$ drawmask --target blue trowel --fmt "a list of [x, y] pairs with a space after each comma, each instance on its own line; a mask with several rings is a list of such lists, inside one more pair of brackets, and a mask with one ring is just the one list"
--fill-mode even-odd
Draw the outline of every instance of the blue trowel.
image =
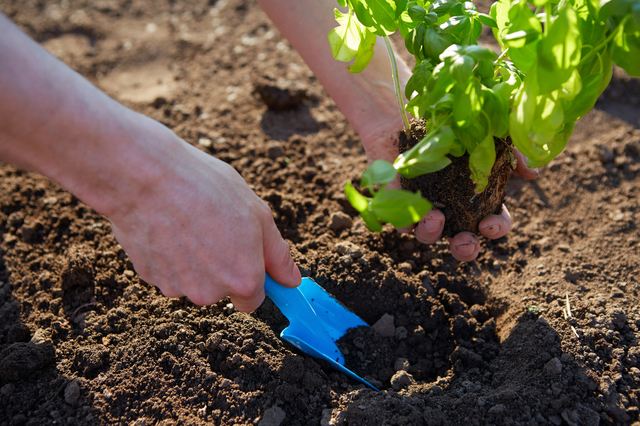
[[368, 326], [362, 319], [346, 308], [310, 278], [302, 278], [302, 284], [295, 288], [287, 288], [277, 283], [267, 273], [265, 281], [265, 293], [281, 311], [289, 321], [290, 325], [281, 332], [281, 337], [302, 351], [314, 357], [325, 360], [331, 364], [334, 368], [377, 391], [379, 390], [357, 374], [345, 367], [345, 360], [336, 344], [337, 340], [344, 336], [349, 329], [361, 326]]

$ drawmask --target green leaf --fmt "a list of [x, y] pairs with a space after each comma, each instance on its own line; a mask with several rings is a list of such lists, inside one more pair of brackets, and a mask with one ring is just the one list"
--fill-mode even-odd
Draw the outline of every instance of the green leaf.
[[343, 7], [347, 7], [347, 0], [337, 0], [338, 4]]
[[523, 31], [530, 35], [531, 39], [519, 39], [508, 44], [511, 47], [516, 48], [520, 48], [542, 34], [542, 28], [539, 21], [529, 7], [526, 1], [522, 0], [518, 0], [517, 2], [512, 3], [508, 11], [508, 19], [510, 24], [506, 35], [516, 33]]
[[460, 82], [460, 84], [466, 84], [465, 90], [458, 90], [454, 96], [453, 116], [457, 126], [461, 128], [469, 126], [479, 115], [484, 101], [484, 97], [482, 92], [481, 85], [474, 77], [465, 83]]
[[495, 148], [494, 139], [492, 135], [488, 134], [481, 143], [478, 144], [474, 151], [470, 154], [469, 161], [469, 167], [471, 171], [471, 178], [475, 185], [475, 193], [482, 193], [488, 184], [488, 180], [493, 166], [495, 162], [496, 155]]
[[502, 81], [494, 86], [493, 89], [495, 92], [503, 97], [508, 101], [508, 105], [511, 106], [514, 95], [520, 86], [521, 84], [521, 80], [519, 76], [516, 72], [510, 70], [506, 67], [501, 67], [499, 71], [501, 76]]
[[573, 132], [575, 125], [575, 121], [568, 121], [564, 126], [555, 136], [549, 144], [549, 152], [546, 158], [539, 160], [528, 159], [527, 166], [530, 168], [540, 167], [548, 163], [560, 154], [565, 148], [570, 137]]
[[540, 41], [537, 47], [538, 59], [538, 82], [541, 93], [547, 93], [559, 89], [569, 78], [580, 61], [581, 55], [581, 35], [578, 28], [577, 15], [570, 7], [565, 7], [559, 10], [559, 15], [550, 26], [547, 33]]
[[451, 75], [458, 84], [466, 85], [472, 75], [475, 62], [471, 57], [464, 54], [466, 48], [458, 45], [450, 45], [440, 56], [440, 60], [445, 62], [445, 68], [448, 64]]
[[483, 60], [494, 61], [498, 59], [498, 55], [492, 50], [488, 48], [476, 45], [469, 45], [463, 47], [462, 52], [464, 54], [470, 56], [478, 60]]
[[394, 168], [406, 178], [411, 178], [440, 170], [448, 165], [450, 161], [446, 156], [449, 152], [454, 140], [454, 136], [450, 127], [446, 126], [442, 126], [438, 131], [430, 133], [411, 149], [401, 154], [394, 162]]
[[397, 27], [395, 22], [396, 16], [396, 2], [393, 0], [350, 0], [354, 11], [359, 21], [366, 26], [375, 29], [376, 34], [383, 36], [391, 34], [395, 31]]
[[432, 204], [420, 195], [404, 190], [398, 190], [386, 189], [376, 193], [371, 203], [371, 211], [379, 220], [390, 223], [396, 227], [401, 228], [409, 226], [414, 223], [416, 223], [431, 210]]
[[374, 49], [377, 39], [376, 34], [365, 27], [361, 39], [353, 64], [347, 67], [348, 71], [352, 73], [358, 73], [364, 70], [371, 60], [374, 53]]
[[433, 70], [432, 78], [428, 81], [427, 92], [423, 97], [424, 107], [420, 106], [426, 111], [429, 111], [442, 100], [455, 85], [455, 82], [451, 74], [450, 68], [444, 66], [444, 63], [440, 63]]
[[617, 31], [611, 47], [611, 56], [616, 65], [622, 68], [631, 76], [636, 77], [640, 77], [640, 38], [635, 37], [631, 37], [623, 31]]
[[482, 25], [476, 15], [475, 17], [470, 18], [469, 26], [469, 30], [462, 34], [462, 36], [460, 39], [460, 45], [477, 45], [477, 40], [482, 34]]
[[473, 16], [477, 15], [477, 8], [474, 3], [469, 1], [465, 1], [462, 5], [462, 13], [469, 16]]
[[484, 99], [483, 110], [487, 115], [491, 122], [491, 127], [494, 137], [503, 138], [508, 135], [509, 125], [509, 109], [507, 99], [500, 93], [486, 87], [482, 87], [482, 90]]
[[346, 62], [351, 60], [357, 54], [361, 38], [361, 33], [356, 18], [350, 13], [344, 14], [337, 9], [334, 9], [336, 20], [340, 23], [339, 27], [335, 28], [329, 33], [328, 37], [332, 53], [334, 58], [340, 61]]
[[470, 18], [466, 16], [452, 16], [451, 18], [442, 24], [440, 26], [441, 31], [446, 34], [459, 34], [469, 30], [470, 26]]
[[424, 51], [425, 55], [439, 62], [439, 56], [450, 46], [455, 42], [452, 35], [441, 32], [438, 27], [430, 26], [426, 29], [423, 41]]
[[420, 21], [424, 20], [427, 14], [426, 10], [420, 6], [416, 5], [412, 5], [412, 6], [408, 8], [408, 13], [412, 20]]
[[481, 23], [491, 28], [499, 28], [495, 19], [489, 15], [484, 13], [478, 13], [478, 16]]
[[510, 135], [515, 146], [532, 161], [538, 161], [547, 158], [550, 152], [550, 145], [556, 134], [564, 127], [564, 114], [561, 102], [558, 101], [558, 92], [552, 92], [548, 94], [541, 94], [538, 85], [538, 78], [535, 70], [539, 68], [535, 65], [525, 78], [523, 86], [519, 90], [514, 101], [513, 110], [509, 117], [509, 123]]
[[361, 187], [371, 187], [376, 184], [384, 184], [392, 181], [397, 177], [397, 172], [392, 163], [388, 162], [389, 161], [379, 159], [373, 162], [363, 173], [361, 177]]
[[461, 128], [457, 126], [453, 126], [453, 130], [456, 138], [463, 146], [466, 152], [470, 153], [474, 151], [480, 141], [484, 139], [490, 130], [487, 126], [490, 124], [485, 120], [478, 120], [480, 119], [471, 121], [467, 127]]
[[469, 81], [472, 75], [475, 63], [473, 59], [469, 56], [465, 55], [457, 55], [451, 63], [450, 68], [452, 77], [460, 84], [464, 84]]
[[454, 142], [451, 147], [449, 155], [451, 155], [455, 157], [460, 157], [465, 154], [466, 150], [465, 146], [457, 139], [454, 139]]
[[439, 16], [443, 16], [447, 14], [452, 7], [459, 4], [459, 1], [455, 0], [436, 0], [430, 4], [428, 11], [431, 12], [435, 12]]
[[405, 11], [407, 7], [408, 0], [394, 0], [395, 6], [395, 16], [394, 20], [396, 20], [400, 17], [401, 13]]
[[599, 16], [600, 20], [605, 21], [609, 18], [615, 16], [623, 16], [629, 13], [631, 9], [635, 2], [635, 0], [600, 0], [599, 7]]
[[479, 76], [483, 84], [488, 86], [492, 86], [496, 84], [496, 81], [493, 79], [494, 75], [494, 65], [492, 61], [488, 60], [479, 60], [473, 74]]
[[370, 231], [379, 233], [382, 232], [382, 226], [380, 222], [372, 211], [368, 210], [360, 212], [360, 217], [361, 216], [365, 224]]
[[500, 34], [503, 45], [509, 48], [509, 56], [515, 65], [523, 72], [528, 72], [532, 65], [537, 55], [537, 44], [542, 34], [542, 28], [540, 23], [528, 6], [525, 0], [521, 0], [512, 4], [508, 11], [508, 19], [511, 23]]
[[422, 93], [426, 91], [427, 83], [431, 79], [432, 75], [432, 71], [433, 67], [430, 61], [426, 60], [416, 65], [413, 71], [412, 75], [409, 79], [405, 87], [405, 95], [407, 99], [411, 99], [415, 90], [418, 94]]
[[368, 210], [369, 204], [369, 199], [358, 192], [353, 186], [350, 181], [347, 181], [345, 185], [345, 194], [347, 199], [350, 203], [358, 212], [362, 212]]
[[427, 31], [427, 27], [424, 23], [420, 23], [416, 28], [413, 35], [412, 41], [413, 45], [414, 56], [420, 60], [424, 60], [425, 58], [423, 47], [425, 40], [425, 35]]
[[491, 27], [495, 38], [499, 43], [503, 52], [506, 48], [505, 46], [502, 37], [508, 29], [509, 17], [509, 8], [511, 3], [510, 0], [498, 0], [492, 4], [490, 11], [490, 16], [494, 19], [496, 23], [496, 27]]
[[578, 30], [581, 35], [583, 50], [582, 56], [583, 56], [596, 46], [604, 37], [607, 26], [604, 22], [600, 22], [594, 10], [593, 13], [589, 7], [591, 3], [590, 0], [575, 0], [574, 9], [577, 16]]
[[380, 223], [371, 210], [371, 205], [372, 199], [366, 197], [359, 193], [353, 186], [349, 180], [345, 185], [345, 195], [350, 203], [359, 213], [368, 229], [374, 232], [381, 232], [382, 228]]
[[437, 14], [433, 12], [428, 12], [430, 13], [427, 13], [424, 19], [424, 22], [429, 25], [432, 25], [437, 23], [438, 22], [438, 18]]
[[558, 98], [562, 100], [564, 104], [571, 101], [582, 91], [582, 79], [579, 72], [575, 68], [570, 77], [567, 81], [562, 84], [561, 88], [558, 92]]
[[409, 36], [410, 32], [421, 22], [419, 21], [412, 20], [407, 11], [404, 11], [396, 22], [398, 26], [399, 31], [405, 42]]

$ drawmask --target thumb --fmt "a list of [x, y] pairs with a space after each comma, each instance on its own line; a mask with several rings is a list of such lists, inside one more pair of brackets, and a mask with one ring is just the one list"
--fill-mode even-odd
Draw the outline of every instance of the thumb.
[[263, 232], [263, 252], [265, 268], [266, 272], [277, 282], [282, 285], [288, 287], [297, 287], [301, 282], [301, 274], [290, 253], [290, 246], [282, 237], [271, 217], [271, 220], [267, 223]]

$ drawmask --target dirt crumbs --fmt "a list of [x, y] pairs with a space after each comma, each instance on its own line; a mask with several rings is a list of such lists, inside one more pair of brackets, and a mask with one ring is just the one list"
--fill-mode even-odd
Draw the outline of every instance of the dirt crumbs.
[[637, 272], [640, 268], [640, 118], [638, 81], [615, 72], [613, 84], [576, 131], [566, 152], [544, 169], [536, 182], [511, 177], [505, 199], [515, 224], [509, 236], [495, 241], [484, 240], [480, 257], [470, 264], [459, 264], [449, 255], [446, 240], [427, 247], [387, 226], [381, 235], [369, 233], [341, 192], [346, 179], [356, 179], [367, 165], [357, 136], [312, 75], [254, 2], [239, 0], [160, 2], [138, 0], [89, 2], [3, 1], [0, 9], [39, 42], [108, 93], [129, 106], [164, 123], [186, 141], [234, 166], [273, 210], [277, 224], [303, 271], [373, 327], [353, 330], [339, 342], [349, 367], [382, 389], [378, 393], [298, 351], [278, 337], [288, 322], [269, 300], [252, 314], [238, 313], [227, 299], [210, 307], [198, 307], [183, 299], [167, 299], [138, 277], [129, 259], [112, 235], [108, 221], [50, 181], [7, 165], [0, 165], [0, 426], [29, 425], [414, 425], [638, 425], [640, 389], [640, 315]]

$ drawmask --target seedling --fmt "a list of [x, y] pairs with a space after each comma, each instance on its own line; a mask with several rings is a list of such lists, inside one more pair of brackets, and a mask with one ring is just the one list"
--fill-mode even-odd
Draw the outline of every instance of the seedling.
[[[386, 189], [386, 185], [399, 175], [408, 179], [439, 171], [450, 165], [453, 158], [468, 155], [468, 166], [475, 194], [486, 190], [496, 158], [496, 138], [510, 140], [516, 148], [528, 157], [529, 168], [545, 165], [563, 151], [578, 119], [591, 110], [611, 79], [613, 62], [632, 76], [640, 76], [640, 0], [500, 0], [492, 5], [490, 14], [480, 13], [472, 2], [453, 0], [337, 0], [340, 5], [349, 9], [344, 13], [336, 9], [335, 18], [340, 25], [328, 35], [334, 57], [341, 61], [353, 61], [347, 68], [354, 73], [363, 71], [371, 59], [377, 36], [383, 37], [392, 61], [394, 83], [407, 138], [412, 131], [405, 112], [424, 121], [426, 135], [410, 149], [402, 153], [392, 164], [383, 160], [374, 161], [362, 175], [360, 186], [370, 190], [372, 197], [361, 195], [349, 181], [345, 189], [347, 197], [372, 231], [381, 231], [381, 221], [404, 227], [416, 222], [433, 206], [416, 192]], [[403, 36], [406, 49], [416, 58], [413, 73], [404, 90], [408, 103], [403, 103], [393, 51], [387, 37], [397, 31]], [[500, 54], [476, 43], [484, 27], [490, 27], [501, 50]]]

